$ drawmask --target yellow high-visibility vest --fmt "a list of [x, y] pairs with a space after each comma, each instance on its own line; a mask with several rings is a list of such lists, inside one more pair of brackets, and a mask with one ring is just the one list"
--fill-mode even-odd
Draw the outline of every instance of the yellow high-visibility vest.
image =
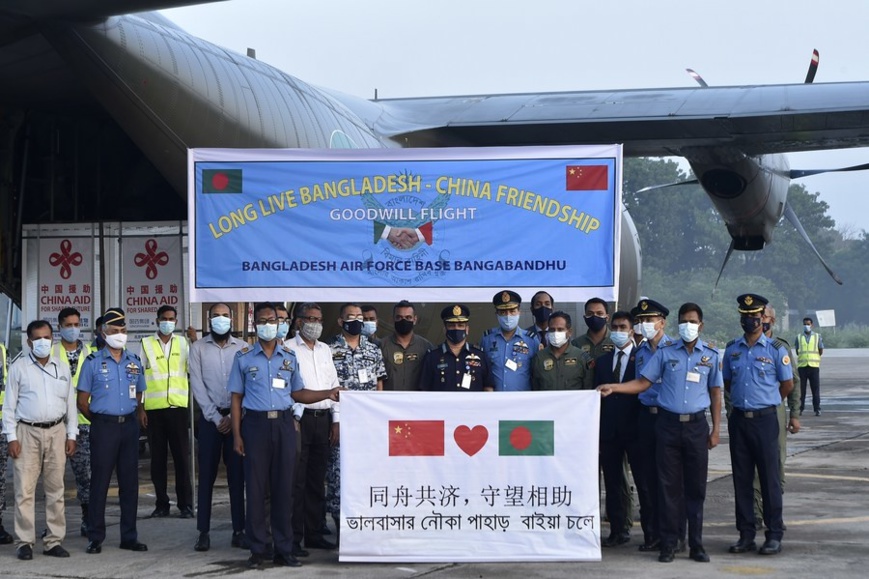
[[820, 340], [819, 335], [813, 332], [808, 338], [803, 331], [798, 337], [798, 367], [820, 367], [820, 355], [818, 347]]
[[145, 376], [147, 388], [144, 394], [144, 410], [155, 410], [173, 407], [188, 407], [189, 396], [188, 367], [188, 356], [189, 348], [186, 339], [172, 335], [169, 359], [167, 360], [164, 354], [162, 341], [155, 336], [149, 336], [142, 339], [142, 348], [144, 356]]
[[[97, 351], [95, 347], [83, 342], [83, 346], [80, 353], [76, 371], [72, 376], [72, 388], [76, 389], [79, 376], [85, 358], [93, 352]], [[66, 351], [61, 342], [57, 342], [53, 347], [52, 355], [62, 363], [68, 367], [70, 366]], [[78, 415], [78, 425], [90, 425], [90, 421], [85, 416], [79, 412]]]

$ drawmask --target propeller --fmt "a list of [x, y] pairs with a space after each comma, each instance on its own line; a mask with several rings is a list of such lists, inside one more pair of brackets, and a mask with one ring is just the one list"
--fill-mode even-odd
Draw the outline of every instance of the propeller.
[[723, 262], [721, 267], [717, 278], [713, 287], [712, 294], [712, 300], [714, 300], [716, 290], [719, 282], [723, 274], [725, 268], [730, 258], [735, 246], [735, 240], [731, 239], [731, 241]]
[[658, 185], [655, 185], [642, 188], [636, 191], [635, 193], [642, 193], [650, 191], [655, 190], [672, 187], [686, 185], [692, 185], [699, 184], [699, 181], [696, 179], [687, 180]]
[[797, 170], [790, 170], [789, 175], [790, 179], [795, 179], [824, 173], [837, 172], [843, 172], [856, 171], [869, 170], [869, 163], [865, 163], [863, 164], [841, 168], [829, 169]]
[[813, 83], [814, 78], [818, 68], [819, 62], [819, 51], [816, 49], [814, 49], [811, 61], [806, 75], [805, 84], [809, 84]]
[[784, 214], [788, 220], [796, 229], [804, 240], [810, 247], [828, 273], [839, 285], [843, 284], [842, 280], [838, 276], [825, 261], [816, 248], [801, 224], [796, 214], [788, 202], [787, 204], [786, 202]]
[[690, 68], [686, 68], [686, 72], [702, 87], [707, 89], [708, 85], [699, 73]]

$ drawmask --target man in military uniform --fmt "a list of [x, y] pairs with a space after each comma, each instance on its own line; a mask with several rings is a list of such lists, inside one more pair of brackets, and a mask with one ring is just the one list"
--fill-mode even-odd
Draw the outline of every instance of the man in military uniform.
[[270, 495], [270, 528], [274, 543], [273, 561], [276, 565], [296, 567], [302, 565], [292, 554], [293, 533], [291, 523], [293, 504], [294, 469], [296, 449], [296, 433], [292, 409], [293, 401], [308, 404], [329, 398], [337, 401], [339, 389], [316, 391], [305, 389], [295, 354], [288, 348], [277, 345], [278, 315], [274, 305], [260, 302], [253, 307], [258, 341], [251, 347], [245, 347], [237, 354], [229, 380], [229, 390], [232, 394], [231, 417], [235, 451], [243, 457], [245, 484], [247, 495], [246, 532], [250, 545], [251, 555], [248, 561], [249, 568], [260, 568], [263, 564], [268, 542], [269, 522], [265, 510], [266, 500]]
[[582, 389], [588, 390], [593, 388], [593, 361], [589, 355], [570, 343], [572, 323], [569, 314], [561, 311], [552, 313], [547, 323], [548, 328], [547, 337], [548, 346], [539, 352], [532, 360], [532, 390], [559, 390]]
[[434, 346], [425, 338], [414, 333], [414, 328], [418, 320], [414, 305], [406, 300], [402, 300], [393, 306], [393, 320], [395, 331], [392, 335], [384, 339], [381, 344], [381, 349], [386, 370], [385, 390], [410, 391], [418, 391], [423, 360], [426, 353]]
[[141, 397], [146, 388], [143, 366], [139, 357], [125, 349], [127, 341], [125, 314], [121, 308], [109, 308], [102, 317], [103, 324], [99, 330], [106, 344], [105, 348], [91, 354], [85, 359], [79, 375], [77, 401], [78, 409], [91, 423], [91, 483], [87, 554], [99, 554], [106, 534], [105, 507], [112, 474], [116, 470], [121, 513], [120, 524], [121, 539], [120, 548], [135, 551], [147, 551], [147, 546], [139, 541], [136, 527], [138, 494], [138, 448], [139, 426], [137, 410], [140, 418], [145, 415]]
[[549, 346], [546, 340], [546, 336], [548, 329], [548, 321], [550, 316], [554, 310], [554, 300], [548, 292], [541, 290], [534, 294], [531, 300], [531, 313], [535, 321], [533, 325], [526, 328], [526, 331], [535, 335], [543, 346]]
[[[702, 544], [703, 507], [705, 500], [709, 450], [719, 443], [722, 380], [717, 351], [698, 339], [702, 326], [702, 310], [697, 304], [685, 303], [679, 309], [679, 326], [680, 340], [668, 346], [660, 347], [645, 365], [639, 378], [626, 383], [605, 385], [599, 388], [603, 396], [615, 393], [637, 393], [649, 389], [653, 383], [660, 383], [657, 401], [659, 412], [655, 427], [656, 437], [657, 474], [660, 480], [659, 508], [660, 514], [660, 562], [672, 562], [681, 537], [681, 528], [687, 515], [690, 558], [698, 562], [709, 562], [709, 557]], [[708, 407], [712, 420], [711, 432], [704, 412]]]
[[495, 294], [493, 301], [499, 327], [488, 330], [483, 336], [480, 347], [485, 352], [496, 391], [526, 391], [531, 389], [531, 363], [540, 348], [540, 343], [536, 335], [518, 327], [520, 314], [521, 297], [514, 291], [504, 290]]
[[420, 389], [427, 391], [494, 391], [487, 360], [483, 351], [467, 343], [467, 336], [469, 329], [469, 310], [465, 305], [456, 304], [448, 306], [441, 311], [441, 317], [445, 328], [446, 340], [438, 347], [428, 351], [424, 360], [420, 380]]
[[[6, 479], [8, 452], [8, 446], [6, 437], [0, 429], [0, 544], [11, 544], [14, 540], [13, 536], [3, 527], [2, 518], [6, 508]], [[0, 342], [0, 419], [2, 419], [2, 410], [5, 399], [5, 387], [7, 371], [7, 351], [5, 345]]]
[[765, 555], [780, 553], [783, 533], [782, 508], [782, 490], [779, 469], [779, 427], [777, 413], [782, 401], [793, 390], [792, 367], [787, 347], [779, 341], [770, 339], [763, 334], [762, 313], [769, 300], [755, 294], [743, 294], [737, 298], [740, 322], [745, 335], [729, 342], [725, 349], [722, 371], [725, 389], [729, 392], [733, 408], [728, 423], [736, 509], [736, 525], [740, 535], [739, 540], [728, 549], [732, 554], [756, 550], [755, 535], [756, 529], [753, 507], [753, 479], [756, 468], [759, 477], [763, 502], [763, 518], [766, 529], [766, 540], [758, 552]]
[[588, 353], [595, 360], [603, 354], [614, 350], [614, 346], [609, 337], [609, 330], [607, 326], [609, 318], [607, 303], [603, 299], [595, 297], [588, 300], [584, 306], [584, 321], [588, 329], [586, 333], [576, 337], [573, 341], [573, 345]]

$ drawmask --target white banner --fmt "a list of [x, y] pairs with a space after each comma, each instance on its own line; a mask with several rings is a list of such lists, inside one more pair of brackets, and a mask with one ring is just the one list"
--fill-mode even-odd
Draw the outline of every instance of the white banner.
[[598, 477], [599, 394], [593, 391], [473, 393], [371, 392], [347, 391], [341, 393], [341, 528], [340, 561], [367, 562], [600, 561], [600, 515]]
[[183, 328], [185, 318], [182, 283], [183, 267], [181, 238], [177, 236], [144, 236], [140, 237], [123, 237], [121, 262], [123, 290], [123, 299], [128, 331], [156, 331], [156, 311], [163, 305], [170, 305], [176, 308], [179, 328]]
[[71, 237], [45, 238], [39, 239], [38, 256], [38, 302], [37, 319], [43, 319], [49, 322], [53, 328], [57, 328], [58, 315], [61, 310], [67, 307], [74, 307], [80, 312], [82, 328], [89, 328], [92, 321], [92, 301], [94, 270], [93, 240], [89, 237]]

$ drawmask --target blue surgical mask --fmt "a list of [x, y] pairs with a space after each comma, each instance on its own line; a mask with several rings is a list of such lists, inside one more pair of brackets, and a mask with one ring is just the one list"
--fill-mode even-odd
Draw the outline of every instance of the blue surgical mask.
[[259, 324], [256, 326], [258, 338], [264, 341], [269, 341], [274, 340], [277, 336], [278, 328], [278, 324]]
[[230, 331], [231, 327], [231, 319], [227, 317], [222, 316], [218, 316], [211, 319], [211, 326], [212, 332], [218, 335], [225, 335]]
[[32, 341], [32, 352], [36, 358], [44, 358], [49, 357], [52, 345], [52, 340], [49, 338], [40, 338]]
[[518, 327], [520, 315], [516, 314], [514, 315], [501, 315], [497, 316], [498, 320], [500, 326], [503, 331], [513, 331]]
[[279, 322], [277, 330], [277, 338], [284, 339], [288, 335], [289, 329], [289, 322]]
[[159, 332], [164, 335], [169, 335], [173, 333], [175, 329], [176, 325], [176, 321], [164, 321], [159, 321]]
[[377, 330], [377, 321], [364, 321], [362, 329], [362, 335], [367, 336], [365, 337], [371, 336], [375, 334]]
[[624, 347], [628, 342], [630, 340], [630, 336], [629, 332], [611, 331], [610, 333], [610, 337], [615, 346], [620, 349]]
[[80, 327], [72, 326], [60, 328], [60, 333], [62, 340], [68, 343], [75, 343], [79, 339], [81, 330]]

